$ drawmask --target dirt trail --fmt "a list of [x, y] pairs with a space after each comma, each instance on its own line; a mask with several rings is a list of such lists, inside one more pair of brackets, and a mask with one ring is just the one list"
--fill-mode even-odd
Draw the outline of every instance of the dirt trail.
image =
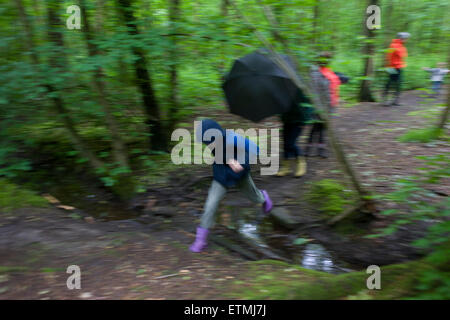
[[[193, 231], [197, 222], [209, 183], [210, 168], [200, 166], [189, 171], [181, 170], [174, 173], [172, 179], [177, 185], [188, 185], [184, 193], [170, 188], [155, 188], [143, 201], [156, 199], [155, 206], [166, 208], [162, 216], [143, 215], [137, 219], [104, 222], [70, 218], [67, 211], [56, 209], [20, 209], [12, 215], [0, 215], [0, 299], [218, 299], [230, 297], [228, 288], [238, 280], [244, 283], [249, 266], [246, 260], [212, 243], [206, 253], [193, 254], [188, 251], [188, 246], [193, 240]], [[424, 102], [419, 91], [404, 92], [402, 106], [389, 108], [369, 103], [340, 108], [336, 120], [336, 126], [346, 152], [367, 187], [377, 192], [386, 192], [392, 189], [392, 179], [412, 174], [421, 163], [415, 156], [439, 154], [450, 151], [450, 146], [445, 142], [426, 144], [397, 142], [396, 138], [407, 130], [413, 128], [421, 128], [429, 124], [429, 120], [420, 115], [408, 116], [408, 112], [421, 111], [428, 113], [435, 103]], [[307, 223], [314, 219], [314, 210], [305, 203], [299, 203], [305, 189], [305, 183], [326, 178], [343, 178], [338, 166], [332, 155], [329, 159], [308, 158], [309, 171], [301, 180], [290, 177], [280, 178], [254, 175], [255, 182], [259, 187], [269, 190], [276, 206], [286, 206]], [[217, 117], [225, 127], [248, 127], [252, 125], [220, 110], [207, 111], [207, 116]], [[66, 268], [70, 265], [80, 265], [82, 275], [81, 290], [68, 290], [66, 286], [67, 275]], [[225, 199], [219, 213], [226, 213], [231, 206], [253, 207], [248, 201], [235, 197], [232, 191]], [[257, 125], [262, 128], [279, 126], [275, 117]], [[450, 194], [449, 184], [445, 183], [436, 190], [444, 194]], [[189, 185], [196, 178], [198, 183]], [[344, 246], [345, 250], [357, 249]]]

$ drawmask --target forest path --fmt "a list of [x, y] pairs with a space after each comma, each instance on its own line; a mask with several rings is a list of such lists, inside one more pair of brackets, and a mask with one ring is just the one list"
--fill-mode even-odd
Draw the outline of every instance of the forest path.
[[[153, 205], [166, 209], [162, 216], [145, 215], [137, 219], [104, 222], [71, 218], [67, 211], [54, 208], [46, 209], [21, 209], [11, 215], [2, 215], [0, 222], [0, 299], [209, 299], [238, 298], [228, 291], [230, 286], [243, 285], [251, 278], [251, 266], [247, 261], [212, 243], [206, 252], [199, 254], [189, 253], [188, 247], [194, 238], [193, 232], [210, 182], [207, 177], [211, 169], [201, 166], [188, 172], [181, 170], [173, 175], [172, 179], [179, 187], [158, 189], [155, 193], [156, 201]], [[426, 127], [431, 121], [425, 115], [437, 115], [436, 102], [423, 99], [421, 90], [403, 93], [403, 105], [399, 107], [385, 107], [372, 103], [364, 103], [356, 106], [340, 108], [336, 120], [336, 128], [349, 158], [361, 176], [366, 186], [379, 192], [387, 192], [392, 186], [393, 178], [414, 174], [421, 161], [414, 156], [441, 154], [450, 150], [447, 142], [441, 141], [425, 144], [414, 143], [408, 144], [397, 142], [397, 137], [408, 129]], [[304, 192], [305, 182], [341, 177], [340, 169], [332, 155], [329, 159], [308, 158], [309, 169], [306, 176], [300, 179], [289, 177], [282, 178], [254, 175], [257, 186], [268, 190], [277, 206], [299, 206], [295, 199]], [[78, 265], [81, 270], [81, 290], [69, 290], [65, 283], [70, 275], [65, 272], [69, 265]], [[243, 125], [252, 125], [220, 110], [208, 112], [207, 116], [216, 117], [227, 127], [227, 123], [236, 127]], [[251, 207], [248, 201], [229, 195], [219, 211], [224, 214], [230, 206]], [[257, 125], [262, 128], [279, 126], [275, 117]], [[207, 178], [201, 179], [183, 192], [183, 186], [203, 175]], [[437, 191], [450, 195], [449, 184], [442, 184]], [[300, 217], [309, 210], [297, 210]], [[412, 117], [408, 112], [417, 112]]]

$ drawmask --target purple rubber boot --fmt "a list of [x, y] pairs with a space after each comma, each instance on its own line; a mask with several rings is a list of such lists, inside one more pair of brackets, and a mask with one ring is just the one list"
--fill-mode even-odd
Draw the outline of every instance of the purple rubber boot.
[[262, 206], [263, 212], [266, 214], [268, 214], [272, 209], [273, 208], [273, 204], [267, 192], [268, 191], [262, 190], [261, 191], [264, 197], [265, 201]]
[[197, 231], [196, 238], [195, 242], [189, 247], [190, 251], [197, 253], [202, 251], [207, 245], [207, 237], [209, 232], [208, 229], [203, 228], [201, 227], [197, 227]]

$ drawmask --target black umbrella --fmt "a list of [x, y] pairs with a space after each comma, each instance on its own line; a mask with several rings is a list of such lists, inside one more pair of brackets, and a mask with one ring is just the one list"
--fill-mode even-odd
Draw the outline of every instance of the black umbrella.
[[[298, 89], [285, 72], [278, 67], [267, 55], [260, 51], [256, 51], [241, 58], [235, 61], [230, 71], [225, 77], [223, 87], [230, 112], [252, 121], [257, 122], [267, 117], [286, 112], [290, 109], [295, 101], [297, 95]], [[288, 56], [282, 55], [281, 57], [292, 67], [294, 68], [292, 61]]]

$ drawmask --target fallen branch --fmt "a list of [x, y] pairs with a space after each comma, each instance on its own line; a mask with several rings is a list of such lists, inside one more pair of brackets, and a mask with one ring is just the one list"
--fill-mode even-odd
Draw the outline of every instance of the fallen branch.
[[361, 209], [361, 205], [357, 205], [359, 206], [349, 208], [342, 213], [334, 217], [325, 223], [329, 226], [331, 226], [342, 220], [347, 217], [360, 210]]
[[238, 235], [240, 241], [241, 241], [252, 248], [252, 249], [262, 256], [263, 259], [267, 259], [278, 260], [290, 263], [291, 261], [290, 260], [279, 255], [269, 249], [260, 246], [252, 242], [251, 240], [244, 237], [240, 235]]
[[210, 240], [217, 244], [226, 248], [232, 251], [234, 251], [240, 254], [246, 258], [250, 260], [255, 260], [253, 261], [259, 260], [257, 256], [251, 252], [224, 239], [218, 236], [212, 235], [211, 234], [210, 239]]
[[178, 273], [174, 274], [168, 274], [170, 275], [159, 276], [152, 279], [154, 280], [162, 279], [170, 277], [179, 276], [180, 274], [181, 273]]

